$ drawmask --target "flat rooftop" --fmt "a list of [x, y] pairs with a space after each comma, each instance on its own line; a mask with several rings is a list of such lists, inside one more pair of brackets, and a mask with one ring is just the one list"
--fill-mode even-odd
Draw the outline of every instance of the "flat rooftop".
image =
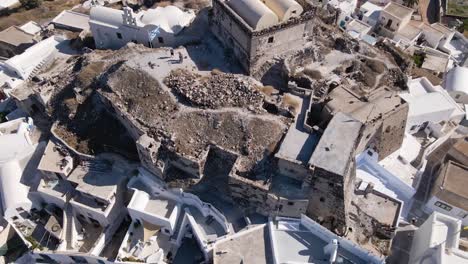
[[233, 264], [246, 263], [265, 264], [272, 263], [272, 257], [269, 233], [267, 224], [250, 227], [246, 230], [241, 231], [232, 236], [217, 242], [213, 250], [213, 264]]
[[301, 111], [295, 121], [290, 127], [284, 139], [283, 140], [279, 150], [275, 156], [279, 158], [283, 158], [289, 160], [294, 160], [299, 161], [305, 164], [310, 158], [318, 142], [319, 138], [318, 134], [312, 134], [308, 132], [304, 129], [304, 125], [306, 113], [309, 106], [309, 102], [310, 98], [305, 99], [301, 100]]
[[396, 3], [394, 2], [390, 2], [384, 7], [383, 11], [388, 13], [395, 17], [402, 19], [407, 18], [405, 17], [411, 16], [414, 11], [413, 9], [412, 9]]
[[35, 43], [34, 39], [34, 35], [27, 33], [19, 28], [15, 26], [12, 26], [0, 32], [0, 41], [6, 43], [10, 44], [14, 46], [19, 46], [25, 44], [33, 45]]
[[[330, 256], [325, 254], [324, 248], [331, 242], [332, 238], [328, 241], [324, 240], [315, 233], [312, 232], [307, 228], [298, 220], [286, 221], [281, 220], [276, 222], [270, 222], [271, 238], [273, 242], [273, 250], [277, 263], [303, 263], [328, 264]], [[338, 250], [336, 263], [344, 263], [349, 264], [356, 263], [369, 263], [338, 245]]]
[[62, 161], [67, 157], [63, 154], [65, 153], [60, 152], [60, 148], [53, 142], [49, 141], [44, 152], [38, 167], [39, 170], [60, 173], [62, 172]]
[[76, 190], [81, 192], [101, 199], [106, 201], [110, 199], [112, 195], [116, 192], [117, 185], [127, 176], [120, 171], [115, 169], [109, 160], [96, 160], [83, 165], [77, 166], [72, 172], [67, 179], [71, 182], [77, 184]]
[[157, 215], [160, 215], [166, 217], [164, 218], [169, 218], [176, 204], [174, 201], [161, 199], [153, 198], [148, 201], [148, 202], [145, 207], [144, 211], [147, 212]]
[[332, 119], [326, 128], [309, 162], [309, 165], [321, 168], [339, 175], [345, 176], [349, 161], [354, 155], [355, 146], [358, 139], [362, 124], [357, 120], [339, 112]]
[[455, 162], [449, 160], [445, 165], [441, 171], [439, 177], [442, 177], [440, 184], [436, 184], [434, 187], [437, 196], [452, 205], [468, 210], [468, 188], [465, 187], [468, 183], [468, 167]]
[[58, 27], [63, 27], [68, 28], [79, 31], [84, 30], [89, 30], [89, 16], [81, 13], [75, 12], [68, 10], [64, 10], [56, 17], [52, 20], [52, 23]]
[[[395, 226], [400, 215], [401, 206], [401, 202], [382, 193], [374, 191], [364, 195], [355, 195], [353, 201], [356, 207], [365, 214], [375, 219], [380, 223], [389, 226]], [[353, 205], [352, 208], [356, 208]]]

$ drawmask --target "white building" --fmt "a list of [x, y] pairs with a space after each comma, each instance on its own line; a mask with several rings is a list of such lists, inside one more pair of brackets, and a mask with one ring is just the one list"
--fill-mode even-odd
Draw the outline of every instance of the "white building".
[[430, 211], [435, 211], [460, 219], [464, 225], [468, 225], [468, 190], [466, 187], [468, 183], [468, 167], [453, 161], [447, 161], [442, 167], [439, 172], [439, 174], [431, 192], [431, 194], [426, 204], [426, 208]]
[[0, 11], [4, 9], [12, 8], [16, 6], [20, 6], [20, 1], [18, 0], [3, 0], [1, 1], [0, 2]]
[[160, 7], [143, 11], [136, 14], [130, 8], [126, 7], [120, 10], [100, 6], [96, 6], [91, 8], [89, 25], [97, 47], [101, 49], [118, 49], [130, 42], [139, 43], [149, 47], [174, 46], [179, 44], [182, 40], [178, 38], [178, 34], [187, 26], [191, 23], [195, 16], [193, 12], [185, 12], [174, 6]]
[[274, 220], [270, 220], [268, 224], [274, 264], [289, 263], [380, 263], [384, 263], [384, 259], [374, 255], [345, 238], [338, 236], [306, 216], [302, 215], [300, 219], [286, 218], [278, 217]]
[[374, 29], [376, 25], [377, 25], [379, 21], [380, 13], [382, 11], [382, 7], [374, 4], [372, 2], [368, 1], [360, 6], [358, 16], [359, 20], [360, 20], [369, 25]]
[[65, 39], [60, 36], [53, 36], [36, 44], [28, 48], [22, 53], [11, 58], [0, 64], [0, 87], [2, 87], [4, 93], [8, 96], [12, 90], [20, 85], [43, 66], [54, 59], [59, 45]]
[[414, 10], [405, 6], [398, 4], [394, 2], [390, 2], [381, 10], [379, 18], [379, 25], [378, 29], [380, 34], [391, 39], [407, 25], [411, 19]]
[[373, 185], [373, 189], [384, 194], [399, 200], [403, 202], [403, 207], [401, 213], [401, 217], [406, 220], [409, 212], [413, 203], [413, 196], [415, 195], [420, 179], [421, 171], [415, 168], [410, 163], [418, 156], [421, 147], [417, 141], [410, 134], [406, 134], [401, 148], [384, 159], [380, 163], [378, 160], [378, 154], [371, 151], [367, 151], [359, 155], [356, 159], [356, 178], [366, 183]]
[[179, 204], [172, 200], [164, 199], [156, 197], [152, 197], [146, 192], [136, 189], [129, 204], [127, 207], [130, 215], [133, 220], [138, 220], [141, 222], [146, 222], [153, 225], [161, 227], [161, 228], [164, 233], [172, 235], [174, 231], [181, 209]]
[[454, 99], [457, 103], [468, 104], [468, 67], [454, 67], [446, 74], [443, 85], [446, 90]]
[[460, 247], [460, 234], [462, 230], [461, 221], [445, 215], [434, 212], [414, 233], [410, 255], [409, 263], [423, 263], [446, 264], [461, 264], [468, 263], [468, 252]]
[[27, 166], [39, 145], [37, 139], [33, 139], [32, 135], [34, 127], [31, 119], [19, 119], [0, 124], [0, 190], [1, 206], [3, 209], [3, 215], [6, 219], [21, 218], [20, 214], [31, 209], [33, 205], [30, 199], [28, 198], [29, 188], [24, 182], [24, 174]]
[[168, 189], [163, 181], [150, 174], [144, 169], [140, 169], [139, 175], [130, 180], [127, 187], [134, 190], [134, 193], [128, 207], [132, 222], [120, 248], [118, 255], [120, 259], [129, 257], [152, 263], [159, 263], [170, 251], [173, 256], [185, 237], [193, 237], [199, 246], [206, 260], [211, 259], [211, 253], [214, 246], [214, 242], [232, 232], [231, 226], [220, 212], [210, 204], [202, 202], [198, 197], [190, 193], [186, 193], [179, 189]]
[[409, 109], [407, 123], [406, 132], [411, 134], [430, 126], [434, 133], [444, 134], [443, 133], [444, 126], [452, 122], [457, 124], [464, 118], [465, 114], [464, 110], [460, 107], [442, 87], [438, 86], [434, 86], [424, 77], [408, 81], [408, 85], [409, 89], [407, 93], [401, 93], [400, 97], [404, 99], [409, 105]]

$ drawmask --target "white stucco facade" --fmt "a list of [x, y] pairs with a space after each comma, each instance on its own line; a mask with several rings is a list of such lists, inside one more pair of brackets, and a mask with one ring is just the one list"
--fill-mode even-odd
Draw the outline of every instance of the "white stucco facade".
[[460, 239], [461, 225], [460, 221], [451, 217], [437, 213], [433, 213], [415, 232], [410, 253], [409, 263], [423, 263], [446, 264], [462, 264], [468, 262], [468, 252], [459, 249]]
[[408, 81], [408, 85], [409, 89], [407, 93], [401, 93], [400, 96], [409, 104], [409, 110], [406, 129], [406, 133], [414, 133], [431, 124], [437, 124], [451, 122], [458, 124], [465, 116], [465, 112], [451, 97], [441, 86], [434, 86], [424, 77]]
[[100, 6], [94, 6], [90, 12], [90, 29], [95, 40], [96, 47], [100, 49], [118, 49], [130, 42], [138, 43], [150, 47], [173, 46], [178, 45], [179, 40], [177, 36], [183, 28], [189, 25], [195, 17], [194, 12], [185, 12], [174, 6], [160, 7], [143, 11], [136, 14], [131, 9], [127, 7], [122, 10], [118, 10]]
[[2, 146], [0, 150], [0, 190], [1, 206], [3, 209], [3, 215], [6, 219], [10, 219], [14, 217], [19, 217], [20, 212], [29, 211], [32, 207], [32, 201], [28, 198], [29, 188], [22, 181], [24, 170], [35, 151], [38, 145], [30, 139], [29, 134], [33, 130], [32, 119], [29, 123], [24, 119], [17, 119], [0, 125], [0, 145]]

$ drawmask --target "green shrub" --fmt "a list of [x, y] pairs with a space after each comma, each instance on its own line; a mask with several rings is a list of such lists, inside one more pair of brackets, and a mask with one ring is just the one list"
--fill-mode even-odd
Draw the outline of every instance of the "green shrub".
[[20, 0], [21, 5], [25, 8], [28, 9], [32, 9], [38, 7], [42, 4], [42, 0]]

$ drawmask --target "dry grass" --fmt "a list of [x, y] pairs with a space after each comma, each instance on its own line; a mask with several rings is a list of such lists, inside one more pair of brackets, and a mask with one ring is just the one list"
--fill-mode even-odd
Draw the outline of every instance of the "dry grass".
[[161, 7], [165, 7], [173, 4], [172, 3], [171, 1], [160, 1], [162, 2], [158, 2], [152, 7], [159, 7], [157, 6]]
[[300, 102], [295, 98], [291, 95], [289, 94], [285, 94], [283, 98], [283, 105], [289, 109], [291, 111], [297, 114], [299, 111], [300, 106]]
[[103, 72], [105, 66], [104, 62], [94, 62], [85, 66], [81, 71], [78, 76], [78, 79], [82, 86], [82, 87], [86, 87], [89, 86], [98, 75]]
[[39, 23], [43, 23], [54, 18], [56, 16], [63, 10], [70, 9], [76, 5], [80, 4], [80, 0], [56, 0], [54, 1], [44, 1], [40, 7], [29, 10], [27, 10], [21, 7], [16, 10], [12, 13], [7, 15], [0, 16], [0, 30], [3, 30], [11, 26], [15, 25], [19, 26], [24, 24], [30, 21], [34, 21]]
[[320, 71], [311, 69], [312, 68], [305, 68], [303, 72], [306, 75], [313, 79], [317, 80], [322, 79], [322, 75]]
[[264, 94], [268, 96], [271, 96], [273, 94], [278, 93], [278, 90], [273, 87], [274, 86], [261, 86], [257, 87], [259, 91], [260, 91]]

